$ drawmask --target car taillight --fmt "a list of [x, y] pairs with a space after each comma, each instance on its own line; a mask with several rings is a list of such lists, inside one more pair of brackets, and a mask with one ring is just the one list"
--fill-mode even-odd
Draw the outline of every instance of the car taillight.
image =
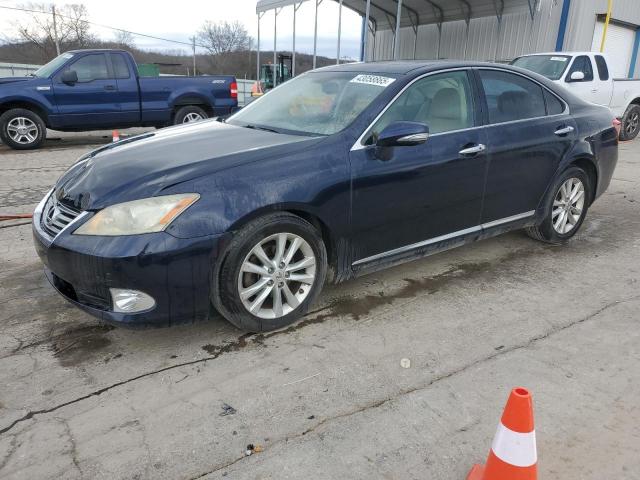
[[614, 118], [613, 121], [613, 126], [616, 131], [617, 136], [619, 136], [620, 135], [621, 127], [622, 126], [621, 121], [616, 118]]
[[232, 82], [230, 85], [230, 97], [233, 98], [237, 99], [238, 97], [238, 91], [237, 84], [236, 82]]

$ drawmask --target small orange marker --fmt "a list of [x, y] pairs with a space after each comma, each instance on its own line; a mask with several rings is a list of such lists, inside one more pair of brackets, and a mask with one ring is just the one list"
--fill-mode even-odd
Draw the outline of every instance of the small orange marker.
[[119, 141], [120, 139], [119, 133], [117, 129], [112, 131], [112, 141], [115, 142]]

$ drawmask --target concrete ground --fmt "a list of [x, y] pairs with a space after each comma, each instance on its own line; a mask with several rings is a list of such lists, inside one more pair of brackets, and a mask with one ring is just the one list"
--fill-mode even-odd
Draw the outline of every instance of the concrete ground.
[[[608, 192], [593, 206], [581, 231], [568, 246], [550, 247], [516, 232], [325, 289], [312, 314], [290, 328], [263, 335], [244, 335], [222, 320], [165, 329], [133, 331], [107, 327], [67, 304], [48, 284], [32, 246], [30, 228], [21, 221], [0, 223], [0, 479], [193, 479], [197, 478], [272, 479], [464, 479], [472, 464], [484, 461], [510, 387], [527, 386], [534, 392], [540, 477], [568, 480], [638, 479], [640, 474], [640, 218], [640, 141], [620, 145], [620, 161]], [[36, 152], [15, 153], [0, 145], [0, 213], [28, 213], [67, 166], [102, 139], [98, 136], [69, 137]], [[247, 444], [261, 445], [262, 451], [248, 457], [244, 453]], [[411, 360], [410, 369], [399, 365], [404, 358]]]

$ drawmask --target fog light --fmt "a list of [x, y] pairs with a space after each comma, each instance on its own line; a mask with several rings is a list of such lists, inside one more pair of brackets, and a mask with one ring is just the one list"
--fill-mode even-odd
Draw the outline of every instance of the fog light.
[[155, 306], [155, 300], [150, 296], [140, 291], [126, 289], [110, 288], [113, 306], [113, 311], [119, 313], [133, 313], [148, 310]]

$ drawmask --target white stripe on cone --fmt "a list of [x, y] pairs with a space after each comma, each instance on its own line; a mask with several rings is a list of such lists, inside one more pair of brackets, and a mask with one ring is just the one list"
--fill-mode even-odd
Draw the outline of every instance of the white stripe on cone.
[[499, 423], [492, 445], [492, 451], [497, 457], [506, 463], [519, 467], [529, 467], [537, 463], [537, 455], [535, 431], [524, 433], [515, 432], [507, 428], [501, 423]]

